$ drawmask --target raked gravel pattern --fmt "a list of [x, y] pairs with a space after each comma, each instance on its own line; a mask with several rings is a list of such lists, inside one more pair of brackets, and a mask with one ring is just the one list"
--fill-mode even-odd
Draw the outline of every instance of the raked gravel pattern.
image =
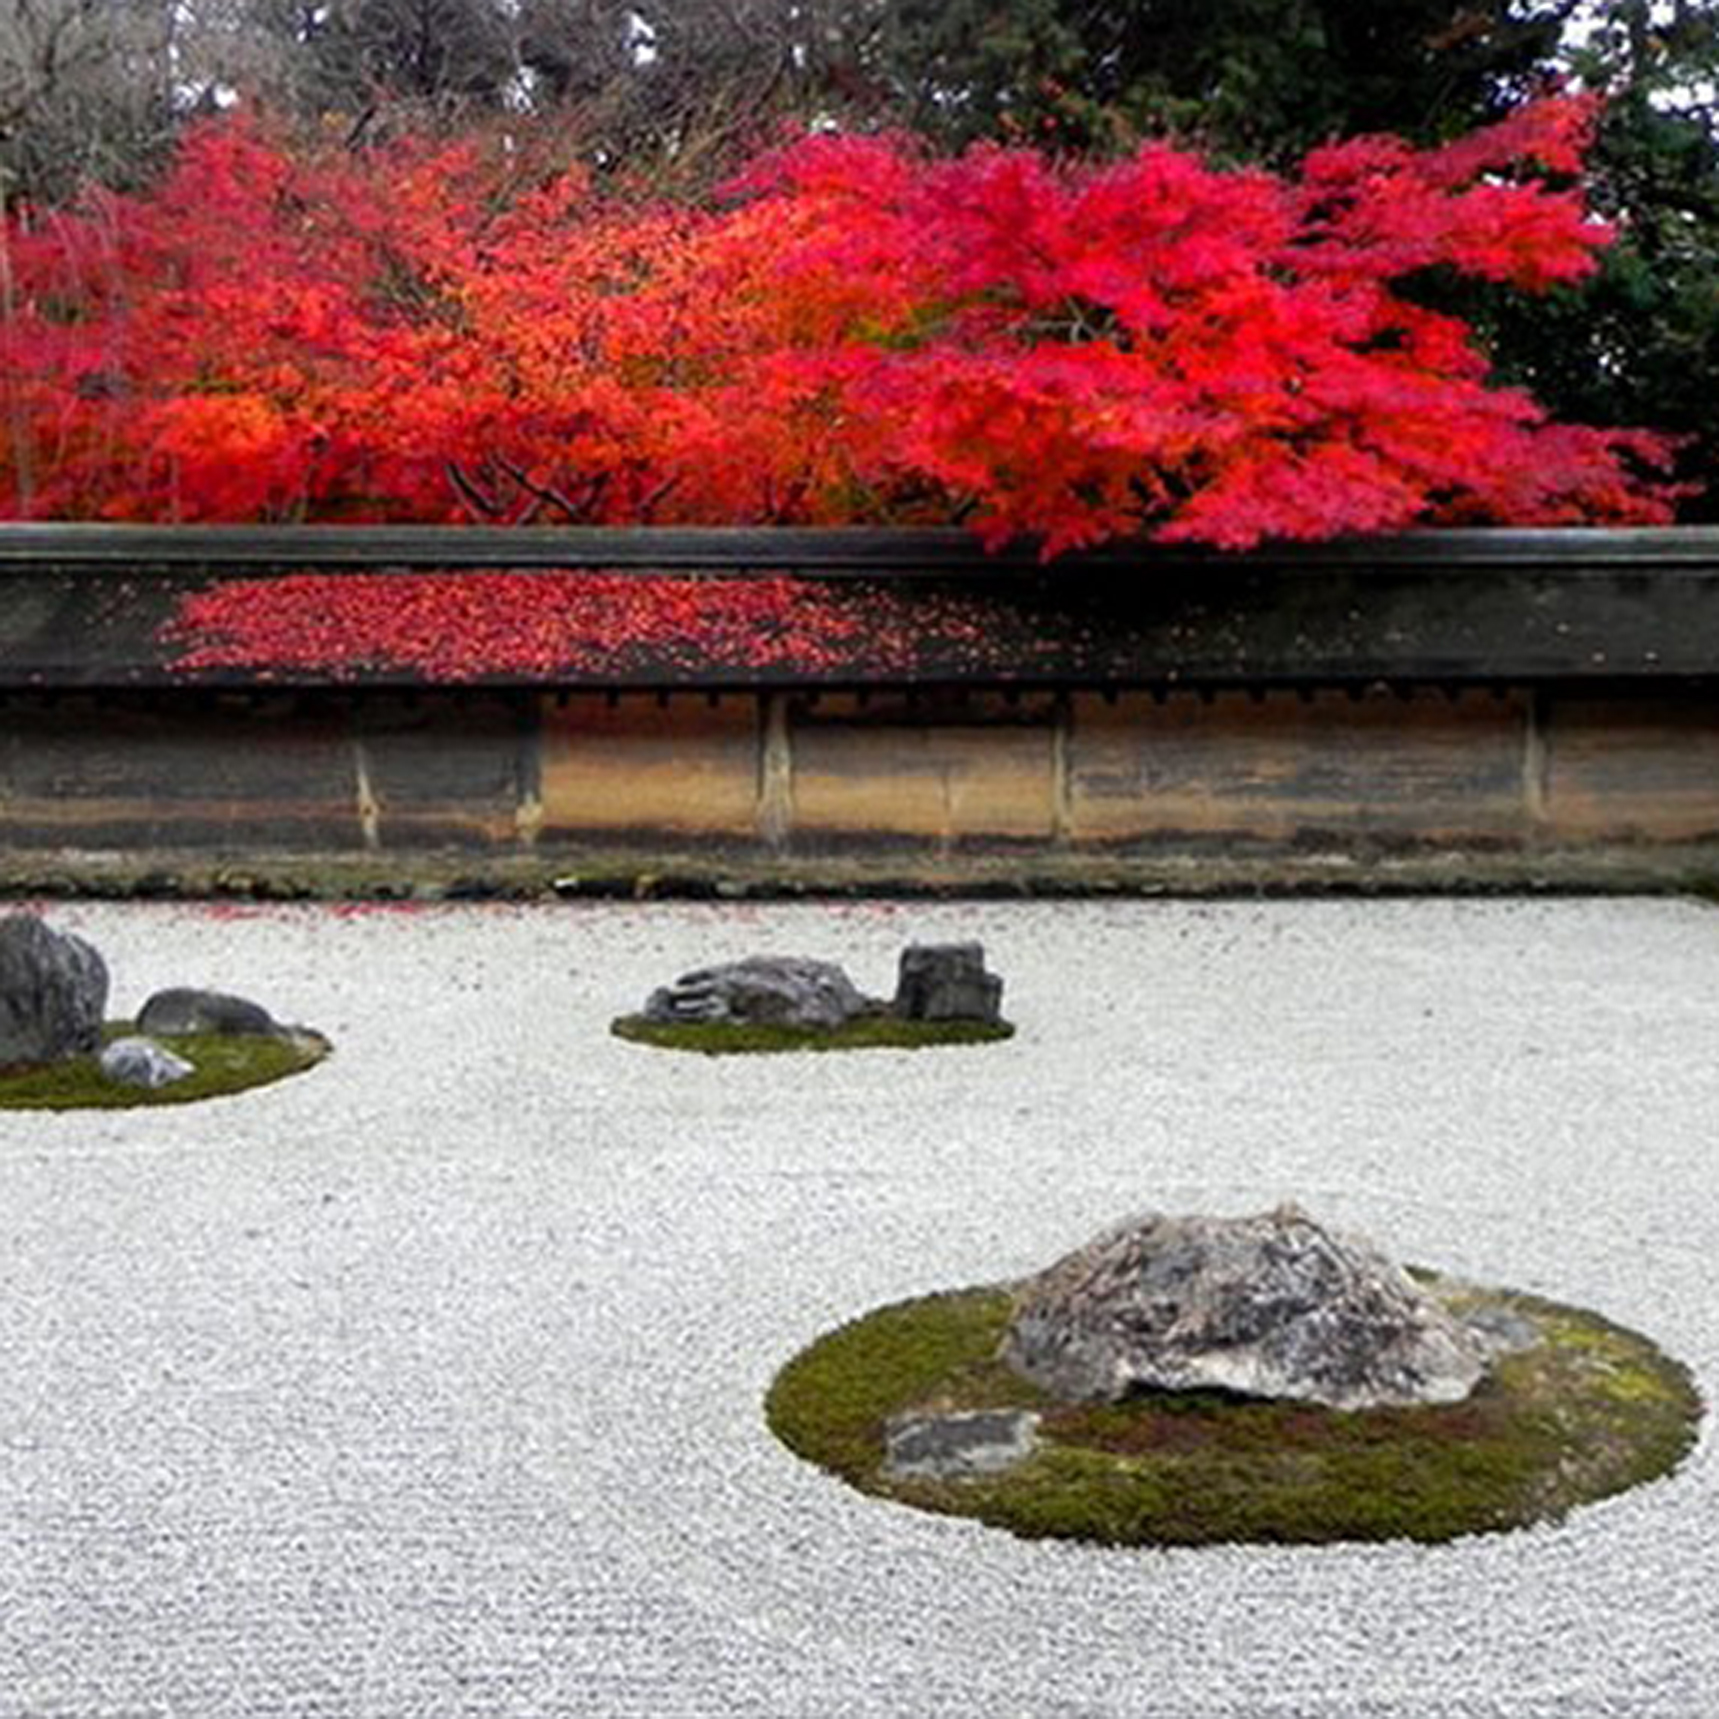
[[[1545, 1529], [1448, 1545], [1127, 1552], [1038, 1544], [860, 1497], [778, 1447], [759, 1413], [773, 1371], [828, 1325], [894, 1298], [1032, 1271], [1113, 1219], [1147, 1207], [1252, 1212], [1290, 1196], [1406, 1258], [1590, 1306], [1656, 1337], [1715, 1395], [1719, 1361], [1719, 909], [1681, 901], [452, 906], [402, 910], [71, 904], [48, 913], [105, 950], [121, 1010], [172, 981], [237, 989], [334, 1037], [333, 1058], [285, 1084], [186, 1109], [0, 1119], [0, 1712], [8, 1716], [283, 1715], [1117, 1715], [1684, 1716], [1719, 1714], [1719, 1477], [1710, 1436], [1678, 1474]], [[865, 989], [888, 990], [905, 940], [981, 937], [1021, 1033], [1003, 1047], [730, 1060], [683, 1057], [609, 1039], [607, 1021], [692, 964], [761, 951], [838, 958]]]

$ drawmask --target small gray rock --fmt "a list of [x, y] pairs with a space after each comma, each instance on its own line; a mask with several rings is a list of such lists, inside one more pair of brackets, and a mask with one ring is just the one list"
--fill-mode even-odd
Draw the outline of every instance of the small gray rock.
[[136, 1025], [141, 1033], [168, 1036], [203, 1033], [277, 1037], [283, 1030], [266, 1009], [244, 998], [220, 992], [181, 987], [162, 989], [149, 997], [138, 1014]]
[[901, 952], [893, 1011], [902, 1018], [914, 1020], [974, 1020], [994, 1024], [999, 1022], [1003, 983], [999, 976], [986, 972], [983, 947], [977, 941], [937, 945], [910, 944]]
[[885, 1471], [893, 1476], [907, 1478], [960, 1479], [999, 1473], [1024, 1461], [1035, 1450], [1040, 1416], [1030, 1411], [988, 1410], [945, 1414], [905, 1414], [892, 1417], [885, 1426]]
[[144, 1037], [129, 1036], [112, 1042], [101, 1053], [99, 1064], [102, 1075], [113, 1083], [142, 1088], [155, 1089], [183, 1079], [195, 1072], [192, 1064]]
[[1499, 1303], [1489, 1303], [1463, 1310], [1457, 1315], [1464, 1327], [1473, 1334], [1491, 1356], [1518, 1353], [1537, 1345], [1544, 1335], [1539, 1326], [1526, 1315]]
[[1292, 1204], [1243, 1219], [1151, 1214], [1118, 1227], [1059, 1262], [1021, 1289], [1000, 1353], [1009, 1366], [1063, 1401], [1115, 1401], [1138, 1389], [1219, 1389], [1257, 1397], [1310, 1401], [1343, 1410], [1461, 1401], [1481, 1379], [1488, 1359], [1486, 1345], [1408, 1275], [1364, 1243], [1330, 1233]]
[[650, 996], [643, 1011], [648, 1020], [664, 1023], [739, 1023], [821, 1028], [836, 1028], [872, 1006], [838, 965], [802, 957], [760, 956], [690, 972]]
[[0, 1067], [57, 1062], [94, 1051], [99, 1044], [109, 985], [107, 966], [99, 953], [81, 938], [51, 929], [36, 915], [20, 913], [0, 918]]

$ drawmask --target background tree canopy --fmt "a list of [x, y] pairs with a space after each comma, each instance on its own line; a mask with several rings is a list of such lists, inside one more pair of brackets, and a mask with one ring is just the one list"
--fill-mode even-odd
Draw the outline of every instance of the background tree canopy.
[[1324, 139], [1387, 130], [1426, 144], [1474, 129], [1571, 74], [1613, 98], [1591, 164], [1594, 204], [1620, 231], [1598, 277], [1528, 304], [1438, 278], [1415, 284], [1428, 302], [1456, 309], [1486, 330], [1501, 375], [1527, 384], [1558, 418], [1601, 425], [1650, 424], [1692, 436], [1684, 470], [1708, 486], [1684, 516], [1719, 518], [1719, 213], [1719, 0], [1210, 0], [615, 0], [0, 0], [0, 194], [12, 209], [50, 205], [89, 180], [132, 185], [157, 168], [189, 115], [240, 95], [357, 148], [370, 140], [496, 116], [610, 177], [703, 192], [726, 164], [784, 120], [866, 128], [906, 126], [951, 145], [991, 138], [1106, 155], [1147, 136], [1177, 135], [1219, 160], [1284, 166]]

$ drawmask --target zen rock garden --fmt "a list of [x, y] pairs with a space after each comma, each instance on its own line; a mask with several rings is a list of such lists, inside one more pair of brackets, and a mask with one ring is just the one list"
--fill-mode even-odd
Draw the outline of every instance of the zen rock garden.
[[611, 1027], [618, 1036], [664, 1047], [716, 1054], [811, 1049], [904, 1048], [993, 1041], [1013, 1035], [1013, 1026], [1001, 1017], [1002, 978], [986, 969], [983, 947], [976, 942], [908, 946], [900, 953], [895, 994], [888, 1001], [863, 994], [839, 964], [798, 956], [756, 956], [692, 971], [651, 993], [641, 1013], [619, 1018]]
[[[932, 1512], [971, 1516], [1023, 1536], [1142, 1546], [1449, 1538], [1556, 1521], [1572, 1509], [1669, 1472], [1691, 1450], [1703, 1408], [1687, 1372], [1643, 1337], [1586, 1310], [1401, 1264], [1287, 1203], [1251, 1217], [1151, 1212], [1114, 1226], [1027, 1279], [948, 1290], [871, 1311], [824, 1334], [781, 1369], [765, 1401], [769, 1426], [790, 1449], [863, 1491]], [[326, 1055], [328, 1042], [243, 997], [180, 985], [153, 993], [129, 1022], [108, 1019], [108, 963], [90, 943], [22, 912], [0, 918], [0, 1106], [56, 1108], [183, 1101], [277, 1079]], [[798, 956], [756, 956], [693, 970], [658, 988], [612, 1031], [647, 1044], [712, 1053], [969, 1043], [1007, 1037], [1002, 983], [975, 942], [906, 946], [890, 999], [866, 996], [839, 964]]]
[[1023, 1535], [1133, 1544], [1450, 1538], [1556, 1520], [1573, 1507], [1668, 1472], [1692, 1446], [1702, 1406], [1687, 1373], [1646, 1340], [1581, 1309], [1397, 1266], [1368, 1243], [1331, 1231], [1293, 1204], [1251, 1218], [1149, 1214], [1114, 1227], [1025, 1282], [939, 1294], [877, 1310], [822, 1337], [778, 1375], [767, 1406], [771, 1425], [789, 1447], [862, 1489], [937, 1512], [972, 1515]]
[[0, 918], [0, 1107], [37, 1108], [114, 1107], [137, 1103], [180, 1102], [240, 1090], [306, 1068], [328, 1053], [327, 1039], [305, 1028], [282, 1025], [261, 1004], [225, 993], [182, 986], [159, 990], [146, 999], [134, 1022], [111, 1022], [106, 1015], [110, 984], [107, 962], [91, 944], [73, 934], [55, 930], [34, 914], [16, 913]]

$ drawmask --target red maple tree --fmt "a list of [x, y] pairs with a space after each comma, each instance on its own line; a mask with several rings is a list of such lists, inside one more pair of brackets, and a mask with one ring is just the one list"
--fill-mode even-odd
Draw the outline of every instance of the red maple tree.
[[1471, 329], [1416, 302], [1403, 283], [1437, 269], [1543, 290], [1588, 272], [1608, 230], [1586, 216], [1576, 179], [1592, 105], [1558, 97], [1437, 151], [1373, 137], [1316, 151], [1293, 176], [1218, 170], [1163, 144], [1106, 165], [987, 146], [942, 160], [902, 137], [808, 137], [755, 163], [708, 209], [605, 199], [575, 171], [534, 172], [492, 142], [295, 153], [243, 120], [201, 127], [156, 189], [13, 223], [8, 314], [0, 328], [0, 513], [21, 518], [850, 523], [968, 520], [990, 540], [1036, 533], [1049, 553], [1138, 531], [1227, 547], [1434, 523], [1654, 522], [1671, 517], [1663, 441], [1647, 433], [1553, 425], [1523, 391], [1494, 385]]

